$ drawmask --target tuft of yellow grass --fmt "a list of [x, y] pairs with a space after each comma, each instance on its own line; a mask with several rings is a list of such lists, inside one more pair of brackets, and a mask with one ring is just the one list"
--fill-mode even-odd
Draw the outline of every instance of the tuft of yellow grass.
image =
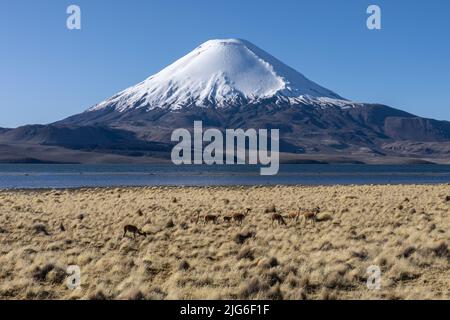
[[[0, 299], [305, 299], [450, 299], [450, 185], [414, 185], [386, 186], [311, 186], [174, 188], [168, 187], [122, 188], [99, 188], [67, 190], [0, 191]], [[273, 212], [286, 216], [297, 210], [320, 207], [316, 220], [287, 220], [287, 226], [270, 223]], [[379, 266], [381, 273], [381, 290], [369, 290], [366, 285], [368, 266]], [[68, 288], [67, 266], [78, 265], [81, 272], [81, 287], [75, 290]], [[123, 227], [128, 224], [138, 226], [147, 236], [123, 236]], [[252, 209], [241, 224], [234, 221], [223, 222], [223, 217], [246, 212], [247, 207]], [[219, 223], [204, 223], [203, 217], [209, 214], [219, 215]]]

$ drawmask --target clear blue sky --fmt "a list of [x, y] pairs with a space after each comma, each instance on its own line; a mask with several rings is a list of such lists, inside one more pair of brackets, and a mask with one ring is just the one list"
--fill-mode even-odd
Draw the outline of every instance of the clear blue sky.
[[[10, 127], [33, 123], [49, 123], [80, 112], [131, 85], [138, 83], [211, 38], [242, 38], [247, 39], [320, 84], [333, 90], [346, 98], [358, 101], [383, 103], [422, 116], [450, 120], [450, 0], [388, 0], [307, 0], [239, 0], [216, 1], [210, 0], [113, 0], [109, 1], [97, 0], [0, 0], [0, 127]], [[366, 27], [366, 10], [369, 4], [378, 4], [382, 10], [382, 31], [369, 31]], [[82, 12], [82, 31], [71, 31], [66, 28], [66, 7], [71, 4], [80, 5]]]

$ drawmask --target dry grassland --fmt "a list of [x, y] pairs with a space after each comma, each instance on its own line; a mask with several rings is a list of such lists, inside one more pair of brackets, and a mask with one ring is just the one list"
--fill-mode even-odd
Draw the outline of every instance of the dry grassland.
[[[363, 186], [166, 188], [162, 187], [24, 191], [0, 191], [0, 298], [5, 299], [415, 299], [450, 299], [450, 185], [421, 186], [417, 185], [398, 186]], [[381, 290], [368, 290], [366, 269], [372, 265], [378, 265], [382, 272]], [[77, 264], [81, 270], [81, 289], [68, 290], [66, 267]], [[289, 219], [289, 214], [320, 206], [320, 213], [312, 219]], [[242, 222], [234, 221], [224, 222], [224, 217], [245, 212], [248, 207], [252, 209]], [[127, 234], [123, 237], [123, 227], [128, 224], [136, 226], [147, 236]], [[271, 219], [275, 212], [285, 218], [286, 226]], [[212, 217], [205, 224], [204, 215], [219, 215], [216, 224]]]

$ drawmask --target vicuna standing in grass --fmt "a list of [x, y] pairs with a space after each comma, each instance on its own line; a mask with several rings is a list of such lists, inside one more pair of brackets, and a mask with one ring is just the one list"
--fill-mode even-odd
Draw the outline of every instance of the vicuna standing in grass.
[[243, 220], [244, 220], [251, 210], [250, 208], [247, 208], [245, 215], [244, 213], [237, 213], [233, 214], [233, 220], [239, 223], [240, 224], [242, 224]]
[[227, 216], [223, 216], [222, 218], [224, 223], [230, 223], [233, 218], [232, 216], [228, 215]]
[[131, 225], [127, 225], [125, 226], [124, 227], [124, 232], [123, 237], [125, 237], [127, 233], [127, 232], [132, 233], [134, 238], [136, 238], [136, 234], [140, 235], [145, 237], [147, 234], [146, 232], [142, 232], [140, 229], [135, 226]]
[[272, 224], [272, 226], [275, 221], [279, 224], [287, 225], [282, 215], [280, 214], [274, 213], [276, 214], [273, 214], [271, 218]]
[[305, 224], [308, 220], [310, 220], [314, 222], [317, 220], [317, 216], [320, 212], [320, 208], [318, 207], [314, 208], [316, 209], [310, 210], [303, 212], [303, 216], [305, 220]]
[[214, 222], [212, 223], [217, 224], [218, 220], [218, 216], [217, 215], [209, 214], [204, 216], [204, 222], [205, 224], [209, 222]]
[[292, 212], [287, 216], [287, 220], [288, 219], [292, 222], [298, 222], [300, 216], [300, 212], [296, 211], [297, 212]]

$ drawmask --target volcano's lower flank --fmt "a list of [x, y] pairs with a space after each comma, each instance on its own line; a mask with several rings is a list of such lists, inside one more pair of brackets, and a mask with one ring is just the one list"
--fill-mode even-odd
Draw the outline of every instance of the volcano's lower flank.
[[[346, 186], [308, 187], [126, 188], [28, 191], [0, 191], [0, 299], [104, 298], [109, 299], [334, 299], [414, 299], [450, 299], [450, 293], [450, 215], [450, 185], [421, 186], [406, 185], [402, 186]], [[68, 265], [79, 265], [81, 272], [81, 289], [68, 289], [66, 270]], [[366, 285], [368, 267], [373, 265], [381, 268], [381, 290], [369, 290]], [[306, 215], [311, 219], [290, 219], [302, 208], [301, 214], [316, 207], [320, 208], [318, 215]], [[124, 232], [124, 225], [136, 226], [136, 235]]]

